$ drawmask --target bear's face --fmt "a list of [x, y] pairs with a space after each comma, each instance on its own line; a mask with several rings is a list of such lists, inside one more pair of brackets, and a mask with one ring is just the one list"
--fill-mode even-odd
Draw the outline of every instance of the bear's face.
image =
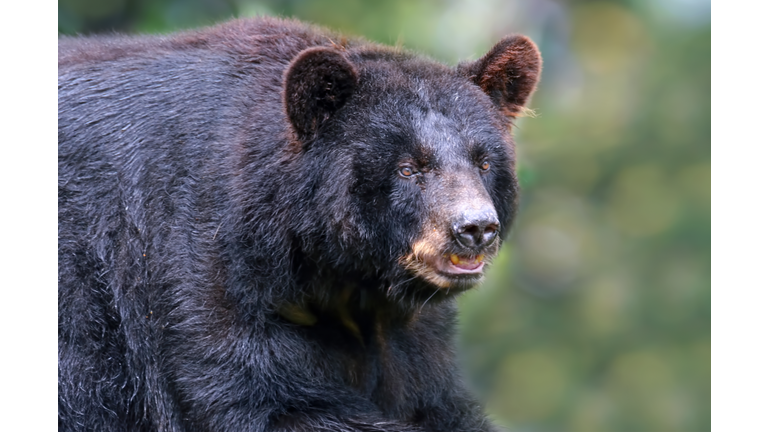
[[[511, 79], [495, 77], [497, 82], [483, 88], [483, 61], [499, 69], [495, 74], [520, 75], [520, 65], [493, 64], [511, 59], [488, 58], [494, 51], [478, 62], [455, 70], [417, 60], [347, 54], [350, 60], [334, 50], [313, 48], [300, 54], [286, 74], [286, 111], [303, 146], [304, 158], [325, 166], [318, 190], [324, 190], [315, 208], [334, 210], [324, 213], [318, 210], [318, 218], [327, 234], [325, 251], [336, 257], [351, 257], [355, 262], [334, 261], [336, 266], [386, 277], [393, 285], [416, 278], [427, 288], [457, 292], [476, 285], [482, 278], [487, 264], [497, 253], [514, 214], [517, 192], [509, 116], [520, 109], [535, 85], [535, 80], [523, 88], [527, 94], [497, 88], [497, 83], [507, 83]], [[518, 39], [512, 44], [517, 50], [531, 41]], [[537, 54], [523, 61], [540, 61]], [[538, 63], [534, 72], [538, 79]]]
[[348, 184], [352, 219], [357, 221], [354, 238], [365, 239], [365, 253], [377, 252], [373, 260], [380, 268], [392, 264], [439, 288], [466, 289], [481, 280], [486, 262], [497, 253], [503, 233], [511, 220], [517, 188], [513, 168], [513, 149], [495, 109], [483, 93], [452, 71], [434, 70], [431, 80], [415, 79], [406, 73], [396, 77], [397, 86], [383, 83], [367, 79], [381, 76], [380, 72], [361, 72], [360, 86], [374, 91], [364, 93], [376, 96], [353, 97], [339, 113], [339, 118], [354, 117], [336, 124], [345, 140], [333, 147], [350, 161], [353, 176]]

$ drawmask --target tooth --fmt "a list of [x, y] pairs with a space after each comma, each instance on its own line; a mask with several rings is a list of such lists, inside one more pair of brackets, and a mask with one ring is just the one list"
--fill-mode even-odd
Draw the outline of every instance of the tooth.
[[455, 265], [459, 263], [460, 262], [460, 258], [455, 254], [451, 254], [450, 258], [451, 262]]
[[482, 254], [477, 256], [475, 262], [478, 263], [482, 262], [484, 258], [484, 255]]

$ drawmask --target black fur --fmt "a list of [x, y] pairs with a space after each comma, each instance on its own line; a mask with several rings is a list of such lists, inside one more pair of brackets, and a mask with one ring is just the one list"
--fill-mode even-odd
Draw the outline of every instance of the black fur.
[[[408, 53], [342, 37], [289, 20], [236, 20], [213, 28], [162, 37], [63, 38], [59, 40], [59, 429], [89, 431], [265, 431], [466, 431], [493, 430], [477, 403], [465, 392], [453, 358], [454, 294], [479, 282], [481, 274], [439, 275], [434, 263], [454, 254], [470, 257], [495, 254], [501, 240], [477, 250], [461, 246], [450, 236], [450, 224], [468, 215], [464, 208], [483, 208], [502, 238], [513, 218], [517, 192], [509, 113], [499, 107], [495, 94], [516, 90], [506, 76], [477, 83], [466, 77], [496, 73], [479, 63], [454, 70]], [[515, 102], [526, 101], [536, 82], [512, 97]]]

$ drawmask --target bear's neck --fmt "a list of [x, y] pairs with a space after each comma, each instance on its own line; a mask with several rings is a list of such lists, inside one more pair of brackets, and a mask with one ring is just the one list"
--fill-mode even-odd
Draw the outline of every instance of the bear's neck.
[[360, 343], [365, 344], [384, 328], [400, 327], [406, 325], [413, 320], [418, 311], [414, 308], [406, 306], [401, 302], [387, 297], [380, 287], [362, 283], [344, 282], [333, 288], [324, 287], [315, 291], [318, 295], [307, 295], [303, 300], [283, 304], [279, 309], [280, 316], [293, 323], [305, 327], [324, 328], [330, 331], [341, 332], [356, 339]]

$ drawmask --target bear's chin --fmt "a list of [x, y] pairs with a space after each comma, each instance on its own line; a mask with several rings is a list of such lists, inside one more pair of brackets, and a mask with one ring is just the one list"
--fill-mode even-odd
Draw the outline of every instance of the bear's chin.
[[477, 274], [446, 274], [437, 272], [427, 275], [422, 275], [421, 277], [426, 280], [429, 284], [447, 292], [459, 293], [468, 290], [477, 286], [483, 281], [484, 277], [483, 273]]

